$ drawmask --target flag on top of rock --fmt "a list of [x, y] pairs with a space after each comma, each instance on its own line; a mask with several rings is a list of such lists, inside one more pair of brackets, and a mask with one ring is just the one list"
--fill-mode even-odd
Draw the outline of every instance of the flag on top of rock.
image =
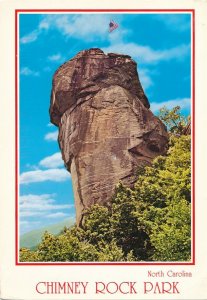
[[114, 20], [111, 20], [109, 24], [109, 32], [111, 32], [115, 30], [118, 26], [117, 22], [116, 24]]

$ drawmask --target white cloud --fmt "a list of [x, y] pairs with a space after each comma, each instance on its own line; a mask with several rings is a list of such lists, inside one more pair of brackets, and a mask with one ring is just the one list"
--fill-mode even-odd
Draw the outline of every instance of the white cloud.
[[184, 57], [190, 54], [190, 45], [184, 44], [181, 45], [170, 49], [169, 49], [162, 51], [161, 52], [161, 60], [168, 60], [173, 59], [182, 60], [183, 58]]
[[58, 135], [58, 129], [57, 131], [51, 132], [46, 134], [44, 138], [46, 141], [57, 141]]
[[[66, 214], [59, 211], [62, 210], [67, 210], [73, 207], [73, 205], [65, 204], [57, 204], [55, 199], [54, 201], [55, 195], [53, 194], [43, 194], [37, 195], [33, 194], [29, 194], [27, 195], [23, 195], [19, 197], [19, 202], [20, 216], [21, 218], [26, 217], [37, 217], [46, 216], [49, 214], [50, 218], [52, 214], [56, 214], [58, 218], [64, 215]], [[56, 210], [58, 210], [58, 212], [54, 213], [51, 212]], [[21, 222], [26, 222], [25, 220], [21, 220]]]
[[[36, 224], [40, 224], [40, 221], [28, 221], [24, 220], [23, 222], [21, 219], [20, 224], [20, 225], [29, 226], [27, 227], [33, 227], [35, 223]], [[32, 226], [31, 225], [32, 223]]]
[[45, 217], [54, 219], [57, 218], [62, 218], [68, 216], [68, 214], [61, 212], [55, 212], [57, 213], [49, 214]]
[[36, 41], [38, 37], [41, 32], [40, 30], [35, 30], [30, 33], [24, 36], [20, 39], [20, 43], [25, 44], [30, 43]]
[[50, 123], [49, 124], [48, 122], [47, 127], [51, 127], [56, 126], [54, 124]]
[[27, 217], [39, 217], [44, 216], [44, 212], [42, 211], [22, 211], [21, 210], [20, 215], [22, 218]]
[[64, 58], [60, 55], [62, 54], [53, 54], [55, 55], [48, 56], [48, 60], [54, 62], [59, 62], [64, 60]]
[[143, 68], [145, 69], [139, 69], [139, 78], [142, 85], [144, 89], [145, 90], [146, 90], [151, 86], [153, 85], [153, 82], [150, 75], [150, 70]]
[[[113, 38], [117, 35], [113, 33], [109, 35], [108, 28], [108, 24], [111, 18], [107, 15], [101, 14], [81, 14], [77, 15], [65, 14], [48, 14], [44, 16], [39, 24], [37, 29], [26, 35], [21, 38], [20, 41], [23, 44], [30, 43], [36, 41], [40, 34], [45, 31], [46, 32], [52, 29], [58, 30], [60, 33], [66, 37], [71, 36], [75, 38], [84, 38], [88, 41], [97, 40], [95, 39], [103, 40]], [[124, 31], [120, 25], [119, 30], [119, 36], [120, 36], [128, 31]], [[120, 16], [115, 16], [115, 20], [120, 24], [122, 17]], [[110, 17], [113, 18], [113, 16]]]
[[108, 47], [103, 48], [104, 52], [109, 53], [109, 52], [113, 52], [122, 54], [126, 54], [126, 53], [135, 59], [139, 62], [140, 61], [143, 63], [157, 63], [161, 61], [167, 61], [173, 59], [181, 60], [184, 57], [190, 53], [190, 45], [186, 45], [184, 44], [170, 49], [160, 50], [155, 50], [151, 48], [148, 46], [144, 46], [133, 43], [125, 43], [121, 42], [121, 43], [114, 44]]
[[165, 106], [169, 109], [171, 109], [176, 106], [180, 106], [182, 110], [183, 109], [188, 109], [190, 112], [191, 103], [191, 99], [189, 98], [177, 98], [177, 99], [165, 101], [159, 103], [155, 102], [152, 102], [150, 106], [151, 111], [153, 111], [155, 113], [159, 111], [159, 109]]
[[50, 156], [46, 157], [39, 162], [39, 165], [42, 167], [52, 169], [50, 168], [54, 168], [63, 167], [64, 166], [64, 162], [63, 162], [61, 153], [59, 152], [56, 153]]
[[20, 184], [25, 184], [37, 182], [43, 182], [47, 181], [60, 182], [68, 180], [70, 175], [69, 174], [66, 170], [67, 169], [60, 168], [62, 169], [53, 168], [55, 169], [41, 170], [39, 168], [39, 170], [24, 172], [21, 174], [20, 175]]
[[23, 234], [28, 231], [33, 230], [39, 225], [42, 223], [39, 221], [24, 220], [20, 220], [20, 228], [21, 232], [20, 235]]
[[118, 26], [118, 29], [114, 31], [109, 34], [108, 35], [108, 39], [111, 45], [114, 44], [121, 43], [123, 39], [124, 36], [127, 36], [127, 34], [130, 34], [130, 30], [127, 29], [120, 26], [119, 28]]
[[156, 20], [161, 22], [171, 30], [174, 31], [184, 31], [190, 29], [190, 20], [189, 15], [191, 14], [176, 14], [172, 13], [174, 14], [160, 14], [153, 17], [156, 19]]
[[26, 166], [28, 168], [31, 170], [38, 170], [39, 169], [37, 165], [35, 165], [27, 163]]
[[[185, 44], [169, 49], [153, 49], [149, 46], [145, 46], [134, 43], [124, 43], [123, 38], [130, 31], [122, 27], [121, 22], [122, 18], [119, 16], [112, 16], [101, 14], [81, 14], [77, 15], [65, 14], [46, 14], [42, 19], [38, 26], [38, 29], [27, 36], [38, 36], [43, 31], [47, 31], [53, 29], [57, 30], [67, 38], [71, 36], [78, 39], [85, 39], [86, 41], [99, 40], [109, 40], [110, 45], [102, 49], [107, 53], [112, 52], [123, 54], [129, 54], [135, 59], [144, 63], [154, 63], [175, 59], [179, 60], [181, 59], [190, 53], [190, 45]], [[165, 14], [154, 16], [158, 20], [172, 27], [176, 25], [181, 28], [187, 24], [189, 24], [188, 16], [182, 16], [174, 14], [164, 15]], [[119, 24], [119, 28], [110, 34], [108, 33], [108, 26], [109, 18], [114, 18]], [[51, 61], [60, 61], [62, 58], [60, 53], [58, 53], [47, 57]], [[28, 39], [28, 42], [33, 40]]]
[[108, 23], [109, 19], [108, 16], [99, 14], [83, 14], [72, 16], [69, 13], [64, 15], [47, 15], [44, 17], [39, 25], [39, 29], [55, 29], [59, 30], [61, 34], [68, 36], [78, 37], [85, 37], [89, 40], [95, 39], [98, 35], [99, 39], [104, 38], [104, 34], [108, 33]]
[[31, 70], [31, 69], [27, 67], [23, 67], [20, 71], [21, 76], [22, 75], [29, 76], [39, 76], [39, 72]]

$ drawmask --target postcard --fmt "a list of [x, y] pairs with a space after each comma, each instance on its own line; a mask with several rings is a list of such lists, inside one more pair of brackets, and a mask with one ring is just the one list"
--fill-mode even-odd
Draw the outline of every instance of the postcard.
[[1, 112], [1, 173], [0, 298], [5, 299], [98, 299], [207, 299], [206, 227], [207, 191], [205, 186], [207, 141], [205, 132], [206, 124], [206, 86], [205, 82], [207, 66], [206, 51], [207, 6], [205, 1], [127, 1], [107, 1], [101, 3], [78, 1], [27, 1], [0, 2], [1, 72], [2, 107]]

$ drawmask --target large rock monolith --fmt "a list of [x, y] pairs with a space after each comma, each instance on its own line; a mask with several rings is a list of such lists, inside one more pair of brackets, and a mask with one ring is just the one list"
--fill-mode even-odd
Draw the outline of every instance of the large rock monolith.
[[149, 109], [150, 105], [139, 80], [136, 63], [127, 55], [121, 55], [112, 53], [106, 54], [100, 49], [90, 49], [79, 52], [75, 57], [64, 64], [54, 73], [50, 110], [51, 122], [59, 127], [59, 143], [63, 159], [68, 170], [71, 174], [75, 199], [77, 225], [81, 225], [85, 209], [96, 203], [106, 205], [110, 200], [116, 185], [119, 181], [128, 186], [132, 186], [136, 179], [136, 172], [139, 167], [148, 164], [157, 156], [165, 153], [168, 140], [167, 131], [163, 124]]

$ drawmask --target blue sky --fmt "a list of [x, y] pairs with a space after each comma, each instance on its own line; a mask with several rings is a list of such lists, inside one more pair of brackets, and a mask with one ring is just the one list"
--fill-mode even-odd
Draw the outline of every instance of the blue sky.
[[[190, 114], [191, 90], [190, 65], [191, 55], [191, 14], [102, 14], [27, 14], [19, 14], [19, 33], [20, 89], [19, 109], [20, 113], [20, 195], [19, 199], [20, 219], [20, 232], [22, 233], [75, 216], [74, 201], [70, 174], [65, 170], [57, 141], [57, 128], [49, 122], [49, 108], [52, 79], [53, 74], [60, 65], [70, 59], [80, 51], [94, 47], [101, 48], [106, 53], [113, 52], [131, 55], [137, 63], [140, 80], [151, 105], [151, 110], [156, 114], [161, 106], [165, 105], [170, 108], [176, 105], [180, 105], [184, 114]], [[120, 25], [113, 33], [108, 33], [108, 24], [111, 18]]]

